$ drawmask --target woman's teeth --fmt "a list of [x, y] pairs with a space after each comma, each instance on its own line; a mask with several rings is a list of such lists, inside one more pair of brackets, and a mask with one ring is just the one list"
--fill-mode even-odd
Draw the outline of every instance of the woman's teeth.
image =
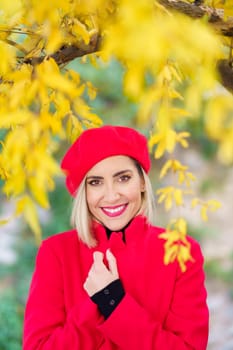
[[115, 208], [103, 207], [102, 209], [106, 214], [112, 216], [120, 214], [125, 210], [126, 206], [127, 205], [120, 205], [122, 206], [114, 207]]
[[119, 207], [111, 209], [109, 208], [104, 208], [105, 211], [111, 213], [116, 213], [120, 211], [125, 207], [123, 206], [121, 206]]

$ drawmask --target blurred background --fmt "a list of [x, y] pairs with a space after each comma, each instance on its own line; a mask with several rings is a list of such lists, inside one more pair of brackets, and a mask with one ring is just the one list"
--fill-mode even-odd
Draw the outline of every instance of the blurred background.
[[[176, 149], [178, 159], [187, 165], [197, 178], [195, 189], [197, 195], [204, 199], [217, 199], [223, 204], [217, 212], [210, 214], [208, 222], [203, 222], [198, 211], [189, 209], [185, 206], [179, 210], [188, 223], [188, 232], [200, 242], [205, 259], [206, 285], [208, 293], [208, 303], [210, 311], [210, 332], [208, 350], [228, 350], [233, 349], [233, 236], [232, 228], [233, 202], [233, 168], [225, 166], [219, 163], [216, 157], [216, 145], [205, 137], [201, 115], [199, 119], [187, 121], [186, 129], [192, 134], [191, 144], [188, 150]], [[23, 313], [34, 264], [35, 256], [38, 248], [33, 235], [24, 223], [19, 219], [0, 227], [0, 350], [17, 350], [21, 349]], [[91, 81], [97, 89], [97, 98], [92, 103], [93, 109], [103, 120], [105, 124], [116, 124], [136, 127], [135, 120], [136, 106], [122, 94], [122, 68], [113, 60], [109, 66], [101, 66], [98, 71], [89, 64], [83, 65], [78, 65], [78, 60], [74, 60], [70, 66], [78, 71], [84, 79]], [[50, 196], [51, 208], [46, 211], [40, 210], [40, 219], [44, 238], [70, 228], [69, 223], [72, 201], [65, 188], [63, 178], [58, 178], [56, 189]], [[162, 185], [158, 175], [162, 165], [160, 160], [154, 160], [151, 175], [151, 180], [155, 190]], [[13, 212], [13, 203], [6, 201], [0, 193], [0, 218], [7, 218]], [[174, 211], [165, 212], [164, 207], [157, 205], [157, 224], [164, 226], [174, 214]], [[56, 155], [60, 162], [62, 153]], [[142, 132], [148, 132], [142, 128]], [[64, 152], [67, 145], [64, 145]]]

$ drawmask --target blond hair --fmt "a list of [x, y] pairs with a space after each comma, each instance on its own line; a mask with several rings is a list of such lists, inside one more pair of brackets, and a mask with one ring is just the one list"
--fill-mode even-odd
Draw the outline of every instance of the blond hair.
[[[93, 247], [97, 244], [96, 240], [91, 231], [91, 215], [89, 211], [86, 199], [86, 176], [81, 183], [78, 189], [74, 199], [72, 212], [71, 217], [71, 224], [77, 231], [79, 239], [89, 247]], [[145, 186], [145, 190], [142, 194], [142, 205], [139, 213], [145, 216], [150, 224], [154, 224], [155, 218], [155, 203], [153, 190], [151, 184], [149, 177], [140, 165], [135, 161], [135, 164], [140, 176], [144, 179]]]

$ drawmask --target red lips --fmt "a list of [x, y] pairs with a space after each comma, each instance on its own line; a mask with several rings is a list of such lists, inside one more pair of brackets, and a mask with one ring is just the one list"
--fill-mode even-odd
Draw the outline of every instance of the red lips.
[[111, 217], [115, 217], [119, 216], [126, 210], [127, 206], [127, 204], [123, 204], [121, 205], [114, 206], [108, 207], [103, 207], [101, 208], [104, 213], [108, 216]]

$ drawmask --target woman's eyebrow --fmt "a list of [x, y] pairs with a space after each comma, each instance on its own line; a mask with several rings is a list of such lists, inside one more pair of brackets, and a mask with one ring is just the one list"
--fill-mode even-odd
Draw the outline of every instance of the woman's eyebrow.
[[103, 177], [101, 176], [90, 175], [92, 176], [88, 176], [86, 179], [86, 180], [95, 179], [103, 179]]
[[120, 171], [114, 174], [113, 177], [116, 177], [123, 174], [128, 172], [132, 172], [133, 171], [129, 169], [125, 169], [125, 170]]
[[[124, 170], [122, 170], [113, 174], [113, 177], [115, 177], [119, 176], [128, 172], [132, 172], [132, 170], [128, 169]], [[97, 180], [101, 179], [104, 179], [104, 177], [102, 176], [95, 175], [91, 175], [86, 178], [87, 180], [94, 179], [99, 179]]]

